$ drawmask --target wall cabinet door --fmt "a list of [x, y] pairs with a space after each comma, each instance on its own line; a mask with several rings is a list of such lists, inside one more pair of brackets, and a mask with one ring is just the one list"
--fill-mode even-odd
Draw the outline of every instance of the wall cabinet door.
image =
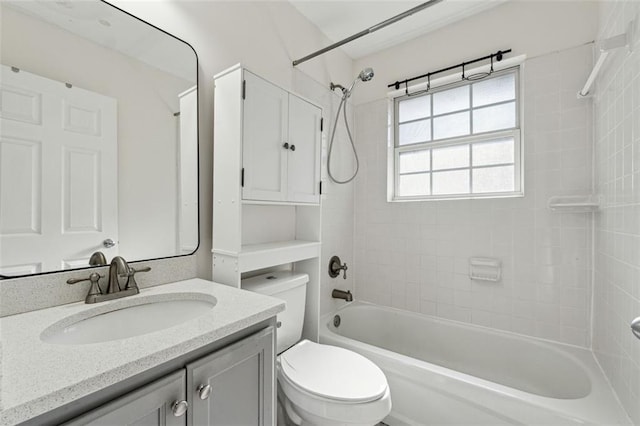
[[195, 425], [226, 426], [275, 426], [275, 395], [274, 358], [275, 335], [272, 326], [237, 343], [187, 365], [187, 391], [192, 405], [189, 411], [189, 423]]
[[243, 152], [244, 184], [242, 190], [242, 199], [253, 200], [286, 201], [287, 183], [287, 155], [289, 151], [284, 145], [287, 141], [288, 105], [289, 98], [287, 92], [245, 70], [243, 137]]
[[315, 203], [319, 202], [320, 163], [321, 141], [321, 128], [322, 112], [320, 108], [294, 95], [289, 95], [289, 124], [288, 128], [290, 149], [287, 165], [288, 184], [287, 197], [288, 201], [293, 202]]
[[78, 426], [82, 425], [101, 426], [111, 426], [115, 425], [122, 426], [134, 425], [139, 426], [185, 426], [187, 419], [186, 412], [179, 415], [173, 414], [173, 402], [186, 401], [185, 380], [185, 370], [183, 369], [178, 372], [165, 377], [139, 389], [114, 400], [67, 423], [63, 426]]
[[303, 203], [319, 203], [321, 132], [322, 109], [244, 70], [244, 81], [243, 145], [242, 149], [243, 179], [242, 198], [246, 200]]

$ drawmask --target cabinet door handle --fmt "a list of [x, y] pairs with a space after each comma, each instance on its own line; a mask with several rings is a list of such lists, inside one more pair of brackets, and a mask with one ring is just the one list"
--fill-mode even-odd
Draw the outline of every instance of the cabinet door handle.
[[186, 413], [189, 405], [187, 401], [183, 400], [179, 401], [177, 400], [172, 403], [171, 408], [172, 412], [175, 417], [180, 417]]
[[197, 389], [198, 395], [201, 400], [205, 400], [208, 399], [211, 393], [212, 389], [210, 385], [208, 383], [207, 385], [201, 384]]
[[289, 145], [286, 141], [283, 145], [284, 150], [285, 149], [289, 149]]
[[290, 147], [291, 152], [292, 151], [295, 151], [295, 146], [293, 143]]

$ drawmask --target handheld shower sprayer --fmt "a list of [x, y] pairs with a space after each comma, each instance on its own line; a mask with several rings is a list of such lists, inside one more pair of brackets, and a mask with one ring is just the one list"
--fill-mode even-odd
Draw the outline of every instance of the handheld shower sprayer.
[[[352, 135], [349, 126], [347, 116], [347, 100], [351, 95], [353, 89], [358, 80], [365, 82], [370, 81], [374, 76], [373, 68], [367, 67], [360, 72], [348, 89], [339, 84], [330, 83], [330, 90], [340, 89], [342, 93], [341, 101], [338, 107], [330, 140], [327, 163], [328, 175], [333, 182], [340, 184], [345, 184], [351, 182], [355, 177], [359, 170], [359, 160]], [[332, 151], [336, 130], [341, 109], [342, 109], [346, 131], [353, 151], [356, 163], [356, 167], [352, 176], [345, 180], [339, 180], [334, 177], [331, 170], [331, 163]]]

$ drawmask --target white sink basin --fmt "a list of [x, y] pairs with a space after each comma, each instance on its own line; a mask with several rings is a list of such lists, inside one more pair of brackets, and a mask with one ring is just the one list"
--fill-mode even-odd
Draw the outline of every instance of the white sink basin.
[[161, 298], [143, 298], [130, 300], [120, 299], [115, 303], [90, 310], [72, 316], [60, 321], [44, 330], [40, 336], [42, 341], [48, 343], [74, 345], [103, 342], [122, 339], [141, 335], [169, 328], [207, 313], [216, 305], [216, 299], [209, 295], [201, 294], [196, 299], [194, 295], [185, 296], [184, 294], [168, 301], [166, 296]]

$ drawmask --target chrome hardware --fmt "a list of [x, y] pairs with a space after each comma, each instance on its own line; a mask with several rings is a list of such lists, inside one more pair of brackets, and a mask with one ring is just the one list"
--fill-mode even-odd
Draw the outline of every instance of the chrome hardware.
[[105, 256], [102, 252], [98, 251], [94, 253], [90, 257], [89, 261], [89, 265], [92, 266], [100, 266], [107, 265], [107, 261]]
[[196, 389], [198, 393], [198, 395], [201, 400], [205, 400], [208, 399], [212, 391], [212, 387], [208, 384], [206, 385], [201, 385]]
[[283, 145], [284, 150], [285, 149], [289, 149], [289, 145], [286, 141]]
[[103, 246], [106, 248], [111, 248], [115, 246], [116, 244], [112, 239], [108, 238], [108, 239], [103, 240]]
[[293, 143], [290, 147], [291, 152], [292, 151], [295, 151], [295, 146]]
[[631, 322], [631, 329], [633, 334], [639, 339], [640, 339], [640, 316], [636, 318]]
[[94, 300], [103, 293], [99, 284], [99, 279], [104, 277], [93, 271], [88, 278], [72, 279], [68, 279], [67, 282], [69, 284], [74, 284], [86, 281], [90, 281], [91, 285], [90, 286], [89, 291], [85, 299], [85, 303], [95, 303]]
[[188, 409], [189, 405], [187, 401], [183, 400], [180, 401], [176, 400], [171, 404], [171, 408], [172, 412], [175, 417], [180, 417], [186, 413]]
[[339, 315], [335, 315], [333, 319], [333, 324], [336, 328], [340, 326], [341, 322], [341, 317]]
[[353, 300], [353, 296], [351, 292], [349, 291], [345, 291], [337, 289], [332, 290], [332, 298], [342, 299], [346, 301], [347, 302], [352, 302]]
[[346, 263], [342, 264], [340, 258], [337, 256], [332, 256], [329, 262], [328, 273], [331, 278], [336, 278], [339, 274], [342, 269], [343, 273], [343, 279], [347, 279], [346, 272], [348, 268]]

